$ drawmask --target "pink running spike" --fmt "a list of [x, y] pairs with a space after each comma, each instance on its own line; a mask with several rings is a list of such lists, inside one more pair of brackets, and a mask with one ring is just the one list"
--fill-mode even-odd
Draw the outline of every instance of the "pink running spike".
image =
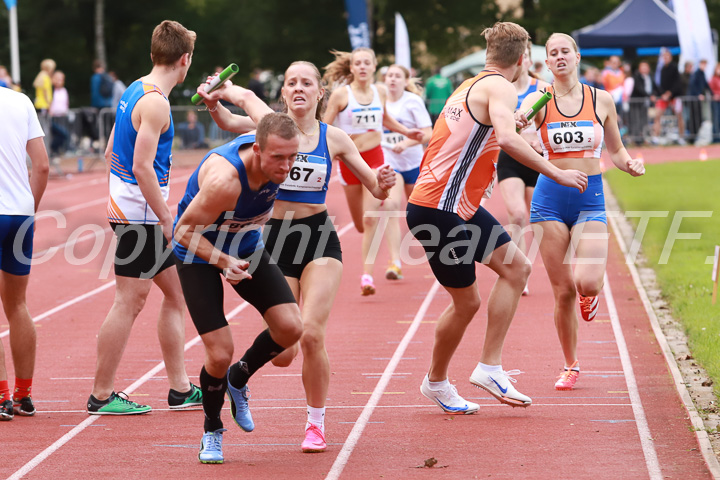
[[323, 429], [314, 424], [308, 424], [305, 433], [305, 439], [302, 443], [301, 448], [304, 453], [319, 453], [325, 451], [327, 447], [324, 435]]

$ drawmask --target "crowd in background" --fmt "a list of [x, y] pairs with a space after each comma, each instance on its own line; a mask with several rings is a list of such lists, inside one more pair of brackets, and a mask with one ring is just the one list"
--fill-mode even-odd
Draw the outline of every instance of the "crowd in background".
[[[720, 141], [720, 63], [716, 67], [709, 82], [705, 75], [707, 61], [685, 62], [681, 70], [669, 50], [663, 49], [654, 72], [649, 61], [642, 60], [633, 65], [617, 56], [612, 56], [605, 60], [603, 70], [586, 64], [580, 82], [608, 91], [615, 101], [624, 143], [665, 145], [670, 143], [684, 144], [691, 142], [706, 144]], [[70, 99], [65, 86], [65, 76], [52, 59], [45, 59], [41, 63], [39, 72], [33, 82], [33, 91], [28, 93], [32, 97], [44, 131], [49, 133], [45, 140], [56, 172], [60, 173], [59, 158], [66, 153], [76, 155], [99, 153], [103, 146], [99, 140], [109, 134], [109, 126], [114, 120], [114, 112], [127, 85], [112, 71], [107, 71], [102, 62], [95, 60], [89, 81], [90, 105], [70, 109]], [[178, 133], [176, 147], [190, 149], [204, 148], [223, 142], [225, 138], [208, 116], [200, 114], [192, 107], [174, 109]], [[458, 83], [442, 76], [438, 67], [424, 81], [424, 98], [433, 122], [440, 113], [447, 98]], [[259, 97], [271, 103], [276, 99], [281, 80], [269, 71], [255, 68], [246, 85]], [[20, 91], [20, 86], [14, 84], [5, 66], [0, 65], [0, 86]], [[552, 82], [542, 62], [536, 62], [533, 72], [537, 78]]]

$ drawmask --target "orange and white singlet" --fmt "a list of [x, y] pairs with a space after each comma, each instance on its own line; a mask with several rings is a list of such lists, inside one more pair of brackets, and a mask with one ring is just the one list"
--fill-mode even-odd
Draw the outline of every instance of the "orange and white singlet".
[[537, 131], [538, 137], [542, 145], [544, 158], [550, 160], [562, 158], [600, 158], [604, 136], [604, 128], [596, 114], [596, 90], [582, 83], [583, 99], [581, 108], [576, 114], [569, 116], [562, 113], [558, 108], [552, 85], [546, 89], [553, 94], [553, 98], [546, 106], [545, 116]]
[[476, 83], [487, 77], [500, 74], [492, 71], [482, 71], [476, 76], [463, 82], [447, 101], [434, 127], [430, 143], [423, 157], [418, 178], [409, 200], [412, 204], [455, 213], [465, 220], [471, 219], [478, 209], [484, 194], [492, 185], [499, 150], [493, 126], [479, 123], [471, 114], [467, 101], [470, 90]]

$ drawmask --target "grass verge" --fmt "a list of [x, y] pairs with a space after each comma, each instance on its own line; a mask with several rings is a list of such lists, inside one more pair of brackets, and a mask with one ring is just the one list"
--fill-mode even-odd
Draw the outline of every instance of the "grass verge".
[[622, 209], [639, 233], [645, 221], [647, 226], [643, 235], [635, 234], [640, 241], [649, 266], [654, 269], [663, 295], [671, 306], [673, 315], [683, 326], [688, 338], [689, 347], [695, 358], [707, 371], [714, 383], [716, 395], [720, 393], [720, 297], [716, 305], [711, 305], [712, 289], [711, 271], [715, 245], [720, 244], [720, 159], [704, 162], [684, 162], [646, 165], [646, 176], [634, 178], [614, 168], [604, 175]]

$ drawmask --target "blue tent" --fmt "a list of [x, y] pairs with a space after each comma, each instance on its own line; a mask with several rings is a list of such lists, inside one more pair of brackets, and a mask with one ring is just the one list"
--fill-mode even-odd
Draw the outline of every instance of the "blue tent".
[[660, 0], [626, 0], [601, 21], [573, 32], [573, 36], [581, 49], [598, 48], [612, 48], [635, 49], [643, 47], [679, 46], [676, 22], [674, 13]]

